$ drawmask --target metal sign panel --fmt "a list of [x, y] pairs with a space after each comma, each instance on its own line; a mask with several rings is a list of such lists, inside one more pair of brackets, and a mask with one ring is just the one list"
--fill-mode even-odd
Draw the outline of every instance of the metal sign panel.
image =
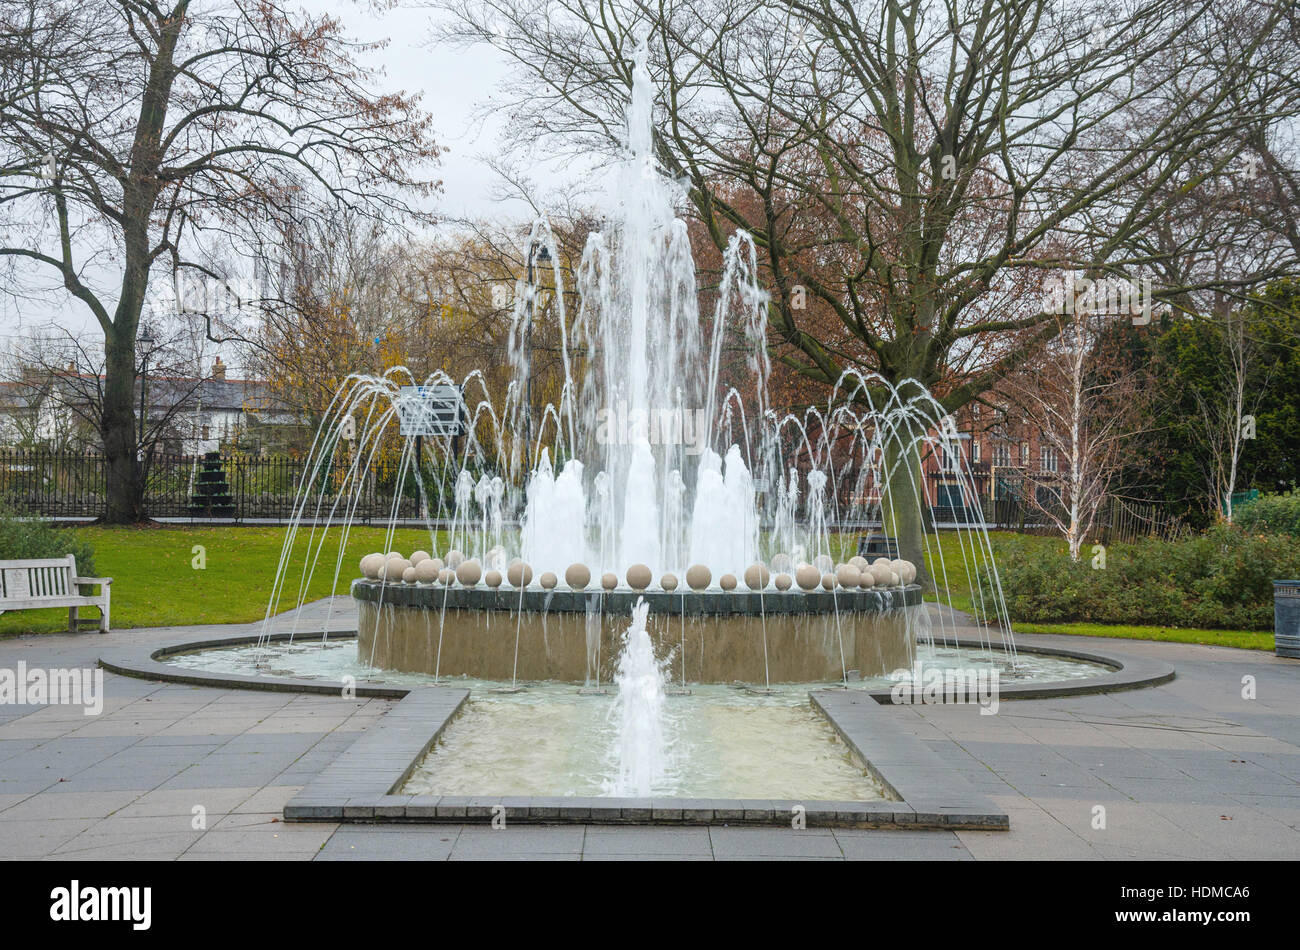
[[400, 388], [396, 405], [401, 435], [408, 437], [427, 436], [462, 436], [466, 431], [463, 395], [459, 387], [446, 384], [426, 386], [404, 386]]

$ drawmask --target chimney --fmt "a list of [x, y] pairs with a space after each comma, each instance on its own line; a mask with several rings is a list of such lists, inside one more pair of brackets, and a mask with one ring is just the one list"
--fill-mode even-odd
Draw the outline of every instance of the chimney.
[[211, 376], [214, 381], [224, 381], [226, 378], [226, 365], [222, 362], [221, 357], [217, 354], [213, 367]]

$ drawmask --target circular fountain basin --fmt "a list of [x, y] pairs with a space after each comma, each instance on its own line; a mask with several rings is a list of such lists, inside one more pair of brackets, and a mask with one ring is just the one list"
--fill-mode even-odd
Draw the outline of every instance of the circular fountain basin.
[[698, 683], [765, 682], [790, 683], [838, 681], [848, 669], [868, 678], [909, 666], [914, 652], [918, 611], [924, 610], [920, 585], [878, 590], [725, 592], [721, 591], [584, 591], [389, 584], [359, 578], [350, 589], [359, 609], [357, 658], [376, 667], [407, 672], [508, 680], [610, 681], [634, 604], [642, 598], [650, 605], [648, 628], [658, 658], [671, 657], [673, 675]]

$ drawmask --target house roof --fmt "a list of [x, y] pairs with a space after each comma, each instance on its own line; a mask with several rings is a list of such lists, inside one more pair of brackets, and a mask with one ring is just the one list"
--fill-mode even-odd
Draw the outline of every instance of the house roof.
[[[182, 403], [192, 404], [195, 409], [210, 411], [292, 412], [265, 381], [236, 379], [204, 379], [152, 376], [147, 378], [146, 399], [151, 408], [172, 407]], [[41, 380], [0, 382], [0, 411], [16, 411], [32, 407], [41, 400], [38, 390], [50, 377]], [[53, 379], [65, 398], [74, 400], [85, 392], [84, 385], [95, 385], [96, 376], [61, 374]], [[138, 403], [140, 380], [136, 379], [135, 398]], [[79, 387], [74, 379], [84, 384]]]

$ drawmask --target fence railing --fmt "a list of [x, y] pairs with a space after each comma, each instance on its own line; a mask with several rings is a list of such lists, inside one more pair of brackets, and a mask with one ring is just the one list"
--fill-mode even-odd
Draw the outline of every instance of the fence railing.
[[[285, 456], [155, 454], [146, 461], [145, 511], [149, 517], [159, 519], [259, 521], [284, 521], [292, 518], [305, 470], [303, 460]], [[103, 455], [84, 453], [0, 448], [0, 499], [24, 514], [54, 519], [96, 519], [106, 513], [106, 464]], [[317, 490], [309, 494], [305, 511], [307, 518], [345, 517], [355, 499], [354, 520], [362, 522], [421, 519], [422, 513], [413, 478], [402, 492], [393, 481], [368, 474], [360, 490], [342, 498], [330, 487], [341, 483], [342, 470], [319, 473]]]
[[[187, 455], [155, 454], [146, 461], [145, 511], [150, 518], [204, 521], [282, 522], [292, 518], [304, 474], [304, 461], [293, 457], [232, 454]], [[0, 499], [24, 514], [54, 519], [95, 519], [106, 514], [106, 464], [102, 454], [0, 448]], [[368, 474], [360, 490], [342, 499], [332, 487], [343, 483], [343, 461], [336, 470], [318, 473], [303, 514], [309, 520], [346, 517], [354, 500], [353, 520], [363, 523], [374, 522], [440, 520], [449, 513], [443, 499], [430, 498], [424, 513], [414, 477], [410, 474], [400, 492], [394, 479]], [[983, 522], [991, 528], [1034, 533], [1055, 533], [1049, 518], [1018, 495], [992, 499], [980, 497], [971, 505], [936, 505], [931, 508], [932, 522], [940, 528]], [[1180, 519], [1155, 505], [1112, 498], [1104, 503], [1091, 534], [1106, 543], [1151, 535], [1170, 537], [1183, 529]], [[832, 520], [834, 530], [866, 529], [879, 523], [879, 506], [856, 509], [847, 503]]]

